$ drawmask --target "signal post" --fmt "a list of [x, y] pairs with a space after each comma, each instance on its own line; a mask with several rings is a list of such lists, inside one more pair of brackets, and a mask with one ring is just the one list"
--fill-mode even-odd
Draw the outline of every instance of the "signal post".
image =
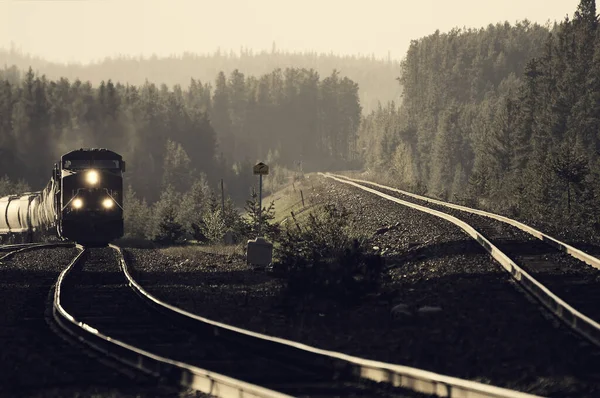
[[262, 236], [262, 179], [263, 175], [268, 175], [269, 168], [265, 163], [260, 162], [253, 167], [253, 174], [259, 176], [259, 200], [258, 223], [257, 231], [259, 235], [253, 240], [248, 240], [247, 245], [247, 263], [249, 264], [268, 267], [272, 262], [272, 253], [273, 245]]

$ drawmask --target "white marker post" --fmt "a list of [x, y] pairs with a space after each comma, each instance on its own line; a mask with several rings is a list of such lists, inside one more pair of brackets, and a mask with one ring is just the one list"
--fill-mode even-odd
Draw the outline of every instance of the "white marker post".
[[262, 212], [262, 179], [263, 175], [268, 175], [269, 168], [265, 163], [260, 162], [253, 167], [253, 175], [259, 175], [259, 203], [258, 226], [257, 230], [259, 235], [253, 240], [249, 240], [247, 244], [247, 263], [260, 266], [268, 266], [272, 261], [272, 255], [273, 245], [261, 236]]

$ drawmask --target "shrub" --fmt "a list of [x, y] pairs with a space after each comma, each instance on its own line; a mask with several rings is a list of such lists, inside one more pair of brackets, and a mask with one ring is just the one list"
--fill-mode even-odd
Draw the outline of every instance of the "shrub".
[[237, 210], [231, 198], [226, 199], [224, 209], [225, 211], [223, 216], [227, 232], [230, 232], [232, 241], [230, 243], [236, 244], [245, 240], [248, 236], [246, 226], [243, 218], [241, 213]]
[[190, 238], [204, 243], [222, 243], [226, 232], [231, 231], [234, 244], [245, 237], [245, 224], [230, 198], [225, 201], [224, 212], [222, 210], [222, 205], [216, 194], [208, 187], [205, 177], [201, 175], [200, 179], [193, 184], [189, 191], [182, 193], [176, 191], [169, 185], [163, 191], [159, 200], [149, 207], [145, 200], [139, 200], [130, 185], [125, 192], [125, 238], [150, 239], [163, 245], [183, 243]]
[[162, 192], [160, 200], [153, 205], [152, 210], [152, 216], [149, 222], [149, 235], [153, 241], [162, 244], [179, 244], [185, 241], [186, 228], [177, 221], [178, 207], [180, 200], [179, 194], [173, 190], [170, 185]]
[[176, 221], [183, 226], [188, 237], [204, 243], [207, 239], [204, 233], [204, 216], [207, 211], [207, 204], [212, 194], [209, 187], [205, 176], [201, 175], [199, 179], [195, 181], [190, 189], [182, 195], [181, 201], [178, 205]]
[[208, 240], [212, 243], [222, 243], [227, 230], [222, 211], [217, 209], [216, 211], [207, 213], [204, 218], [204, 234]]
[[151, 218], [151, 211], [145, 200], [141, 200], [137, 198], [130, 184], [125, 191], [124, 198], [124, 218], [125, 238], [145, 239], [149, 227], [148, 223]]
[[162, 220], [159, 221], [158, 230], [153, 240], [157, 243], [164, 245], [184, 243], [185, 229], [181, 224], [175, 221], [176, 215], [175, 209], [172, 207], [168, 207], [165, 211]]
[[267, 208], [263, 206], [259, 221], [259, 202], [258, 195], [255, 189], [252, 188], [250, 199], [247, 199], [245, 208], [247, 219], [245, 223], [245, 232], [248, 237], [255, 236], [258, 232], [258, 225], [261, 224], [261, 233], [269, 239], [272, 240], [276, 240], [279, 234], [280, 230], [278, 225], [271, 223], [275, 217], [275, 210], [274, 203], [273, 200]]
[[369, 253], [366, 239], [353, 233], [349, 211], [342, 206], [326, 204], [322, 214], [309, 213], [306, 225], [302, 226], [293, 217], [293, 224], [283, 231], [278, 241], [279, 245], [275, 251], [278, 259], [274, 269], [286, 277], [287, 294], [298, 297], [326, 297], [351, 302], [379, 288], [383, 264], [380, 255]]

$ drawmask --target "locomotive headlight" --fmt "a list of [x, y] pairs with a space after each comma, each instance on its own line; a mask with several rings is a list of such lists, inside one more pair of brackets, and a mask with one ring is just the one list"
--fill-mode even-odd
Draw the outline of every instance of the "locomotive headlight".
[[107, 198], [103, 200], [102, 204], [105, 209], [110, 209], [114, 206], [114, 202], [111, 198]]
[[83, 203], [82, 199], [78, 198], [77, 198], [73, 200], [72, 203], [73, 208], [78, 209], [82, 208], [83, 207]]
[[95, 185], [98, 183], [99, 179], [99, 175], [97, 171], [93, 170], [90, 170], [86, 175], [86, 181], [91, 185]]

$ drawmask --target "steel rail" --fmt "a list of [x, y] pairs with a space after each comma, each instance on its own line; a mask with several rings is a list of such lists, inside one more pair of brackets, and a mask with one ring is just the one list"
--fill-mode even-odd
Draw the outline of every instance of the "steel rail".
[[6, 246], [4, 247], [0, 246], [0, 250], [10, 250], [9, 252], [4, 254], [5, 255], [0, 256], [0, 262], [9, 258], [13, 256], [18, 253], [32, 250], [45, 248], [66, 247], [73, 247], [76, 245], [73, 243], [58, 242], [56, 243], [38, 243], [34, 244], [14, 245]]
[[5, 251], [14, 250], [27, 247], [38, 245], [40, 243], [23, 243], [19, 244], [0, 244], [0, 251]]
[[538, 230], [520, 222], [497, 214], [467, 207], [426, 197], [373, 182], [330, 173], [321, 174], [325, 176], [329, 175], [355, 182], [363, 184], [367, 184], [392, 191], [421, 200], [431, 203], [470, 213], [479, 215], [494, 219], [511, 225], [563, 251], [597, 269], [600, 269], [600, 259], [570, 245], [541, 232]]
[[431, 372], [405, 366], [364, 359], [337, 352], [320, 349], [300, 343], [280, 338], [265, 335], [215, 321], [196, 315], [164, 302], [147, 292], [131, 275], [121, 249], [113, 245], [109, 245], [119, 253], [122, 269], [127, 278], [131, 288], [154, 308], [198, 328], [212, 329], [212, 334], [266, 351], [270, 354], [278, 353], [282, 357], [299, 362], [310, 364], [315, 367], [327, 368], [341, 374], [349, 372], [357, 378], [385, 383], [417, 392], [434, 395], [441, 397], [464, 398], [530, 398], [536, 396], [529, 394], [438, 374]]
[[289, 398], [290, 396], [193, 366], [153, 354], [105, 335], [93, 327], [77, 320], [61, 305], [61, 293], [65, 277], [82, 259], [87, 252], [84, 247], [77, 245], [80, 252], [60, 274], [55, 287], [53, 307], [53, 316], [57, 324], [66, 332], [80, 342], [101, 353], [121, 363], [156, 377], [161, 377], [172, 383], [217, 397], [230, 398]]

